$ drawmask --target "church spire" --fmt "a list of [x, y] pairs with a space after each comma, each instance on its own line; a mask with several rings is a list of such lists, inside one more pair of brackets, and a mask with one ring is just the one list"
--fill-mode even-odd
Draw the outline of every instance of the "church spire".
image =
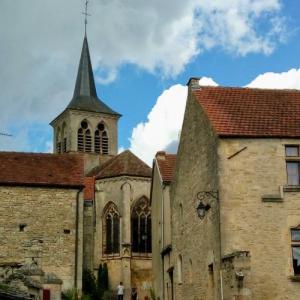
[[94, 78], [90, 56], [88, 43], [86, 34], [84, 38], [83, 44], [80, 61], [78, 69], [77, 77], [74, 92], [73, 97], [71, 101], [67, 107], [67, 109], [73, 109], [104, 113], [108, 114], [119, 115], [100, 100], [97, 95]]
[[94, 79], [91, 62], [89, 50], [88, 43], [86, 35], [85, 35], [83, 43], [82, 51], [79, 65], [76, 83], [73, 98], [77, 98], [83, 96], [89, 97], [93, 97], [97, 98], [97, 96]]

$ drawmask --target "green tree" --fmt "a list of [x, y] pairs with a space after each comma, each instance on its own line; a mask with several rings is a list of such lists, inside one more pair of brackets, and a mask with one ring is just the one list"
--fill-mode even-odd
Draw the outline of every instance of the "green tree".
[[82, 284], [83, 284], [82, 288], [83, 292], [85, 295], [89, 295], [91, 298], [96, 300], [98, 298], [97, 295], [97, 290], [95, 277], [92, 272], [93, 271], [88, 270], [84, 270], [83, 273], [83, 280]]
[[103, 275], [103, 269], [102, 264], [100, 264], [98, 269], [97, 280], [97, 295], [99, 300], [101, 300], [103, 296], [104, 290], [103, 277], [102, 279]]
[[103, 273], [102, 277], [104, 289], [105, 291], [109, 290], [109, 281], [108, 272], [108, 268], [106, 263], [104, 263], [103, 270], [102, 275]]

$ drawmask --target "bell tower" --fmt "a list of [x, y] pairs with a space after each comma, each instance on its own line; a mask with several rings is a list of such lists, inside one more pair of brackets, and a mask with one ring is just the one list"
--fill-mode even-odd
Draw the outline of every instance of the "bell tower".
[[87, 36], [85, 35], [79, 64], [77, 77], [73, 96], [70, 102], [64, 111], [55, 118], [50, 124], [53, 128], [54, 132], [54, 153], [62, 153], [79, 152], [97, 155], [116, 155], [118, 150], [118, 132], [117, 123], [121, 115], [114, 111], [98, 98], [96, 90], [89, 50]]

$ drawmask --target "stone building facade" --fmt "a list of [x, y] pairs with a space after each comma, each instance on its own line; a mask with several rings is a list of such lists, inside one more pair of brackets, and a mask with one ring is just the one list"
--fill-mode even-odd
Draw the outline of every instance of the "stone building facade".
[[[110, 289], [115, 291], [120, 281], [124, 282], [126, 300], [131, 299], [131, 288], [137, 289], [140, 299], [150, 295], [150, 289], [152, 281], [151, 232], [151, 215], [150, 198], [151, 168], [129, 151], [125, 151], [118, 155], [118, 121], [121, 115], [106, 105], [97, 95], [87, 39], [85, 35], [73, 97], [65, 110], [56, 117], [51, 123], [54, 133], [53, 146], [55, 154], [0, 153], [0, 268], [9, 264], [25, 267], [29, 265], [40, 270], [41, 275], [36, 283], [41, 287], [40, 298], [47, 300], [60, 300], [60, 291], [75, 287], [81, 292], [83, 269], [89, 269], [96, 274], [100, 263], [108, 263]], [[0, 281], [9, 280], [0, 277]]]
[[171, 238], [171, 220], [170, 185], [172, 181], [175, 168], [176, 159], [176, 155], [167, 153], [162, 151], [157, 153], [153, 163], [153, 171], [151, 189], [151, 199], [152, 221], [152, 261], [154, 281], [153, 282], [153, 288], [158, 299], [173, 299], [174, 295], [174, 287], [173, 268], [171, 256], [172, 249]]
[[151, 225], [152, 216], [150, 202], [151, 168], [144, 163], [129, 151], [127, 150], [91, 171], [87, 176], [93, 176], [95, 184], [93, 207], [86, 207], [86, 211], [91, 212], [86, 217], [86, 224], [92, 224], [94, 225], [86, 228], [86, 236], [92, 236], [91, 244], [87, 242], [85, 251], [92, 253], [92, 256], [86, 256], [89, 260], [83, 263], [90, 269], [97, 270], [100, 264], [108, 264], [109, 279], [112, 288], [116, 288], [120, 281], [123, 282], [125, 289], [124, 299], [131, 299], [131, 289], [136, 288], [141, 299], [150, 294], [150, 289], [152, 282]]
[[[53, 285], [45, 279], [50, 277], [60, 279], [59, 290], [75, 287], [81, 290], [82, 280], [82, 243], [83, 221], [83, 159], [77, 155], [61, 155], [0, 152], [0, 159], [1, 168], [0, 177], [0, 197], [1, 201], [0, 210], [0, 230], [1, 234], [0, 249], [0, 270], [6, 270], [5, 274], [17, 266], [18, 268], [29, 266], [30, 271], [38, 267], [41, 271], [43, 276], [37, 280], [36, 284], [40, 285], [40, 289], [50, 290], [55, 295], [57, 288], [57, 282]], [[26, 276], [29, 272], [23, 272]]]
[[282, 299], [298, 299], [300, 291], [299, 278], [300, 257], [299, 252], [299, 227], [300, 221], [299, 188], [300, 102], [300, 91], [212, 87], [199, 86], [197, 80], [189, 81], [189, 92], [177, 158], [175, 174], [171, 189], [172, 239], [172, 263], [174, 267], [175, 291], [175, 299], [253, 299], [257, 300]]

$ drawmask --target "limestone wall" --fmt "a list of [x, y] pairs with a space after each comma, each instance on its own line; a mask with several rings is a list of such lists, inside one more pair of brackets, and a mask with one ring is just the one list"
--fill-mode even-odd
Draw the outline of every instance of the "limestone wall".
[[172, 263], [174, 270], [175, 300], [196, 299], [220, 299], [220, 281], [219, 277], [220, 263], [220, 256], [218, 218], [218, 206], [213, 202], [209, 203], [212, 207], [208, 213], [206, 218], [201, 221], [197, 215], [196, 208], [200, 201], [196, 198], [197, 192], [214, 190], [218, 189], [217, 174], [217, 139], [206, 117], [193, 97], [189, 94], [184, 120], [177, 157], [175, 177], [171, 187], [172, 239]]
[[[95, 272], [98, 268], [100, 263], [106, 262], [108, 265], [110, 284], [111, 289], [115, 289], [119, 282], [123, 282], [126, 290], [125, 299], [130, 299], [130, 294], [131, 288], [135, 285], [142, 292], [142, 286], [150, 286], [152, 282], [152, 272], [151, 253], [146, 257], [132, 257], [130, 248], [131, 238], [131, 209], [135, 202], [143, 196], [150, 198], [150, 178], [129, 177], [126, 176], [100, 180], [96, 181], [95, 218], [94, 247], [94, 257], [93, 262]], [[120, 254], [108, 255], [103, 252], [103, 215], [105, 207], [109, 202], [113, 202], [117, 206], [120, 216]], [[136, 276], [133, 274], [143, 274], [143, 276]], [[147, 293], [149, 296], [149, 287]]]
[[[52, 188], [8, 187], [0, 186], [0, 197], [1, 201], [0, 210], [0, 262], [25, 262], [36, 261], [45, 273], [53, 273], [63, 280], [63, 289], [69, 288], [74, 286], [75, 275], [75, 248], [76, 226], [76, 202], [77, 190]], [[79, 256], [82, 256], [82, 225], [80, 224], [78, 255], [77, 285], [81, 289], [81, 267], [82, 261]], [[82, 207], [80, 204], [79, 213], [82, 216]], [[82, 224], [82, 218], [79, 220]]]
[[158, 168], [156, 163], [154, 169], [152, 180], [153, 180], [152, 185], [151, 212], [152, 210], [152, 261], [154, 280], [153, 285], [154, 283], [154, 288], [156, 295], [162, 299], [164, 282], [163, 281], [162, 261], [161, 257], [162, 243], [163, 243], [162, 238], [162, 232], [163, 228], [162, 219], [162, 215], [163, 193], [161, 180]]
[[[291, 190], [283, 188], [287, 183], [285, 155], [285, 144], [300, 144], [300, 140], [268, 139], [222, 139], [218, 151], [220, 159], [219, 164], [220, 192], [222, 235], [222, 251], [224, 255], [240, 250], [249, 251], [251, 260], [251, 268], [247, 280], [248, 284], [243, 292], [245, 299], [262, 299], [267, 300], [298, 299], [300, 291], [300, 285], [289, 277], [293, 275], [291, 248], [290, 228], [300, 225], [300, 189]], [[235, 156], [230, 157], [242, 149], [245, 149]]]
[[168, 299], [167, 293], [169, 293], [168, 289], [170, 286], [170, 279], [168, 273], [171, 266], [170, 258], [171, 236], [171, 222], [170, 199], [170, 186], [162, 183], [157, 164], [155, 164], [153, 175], [151, 207], [152, 211], [152, 256], [153, 276], [154, 278], [153, 285], [156, 296], [162, 299]]

